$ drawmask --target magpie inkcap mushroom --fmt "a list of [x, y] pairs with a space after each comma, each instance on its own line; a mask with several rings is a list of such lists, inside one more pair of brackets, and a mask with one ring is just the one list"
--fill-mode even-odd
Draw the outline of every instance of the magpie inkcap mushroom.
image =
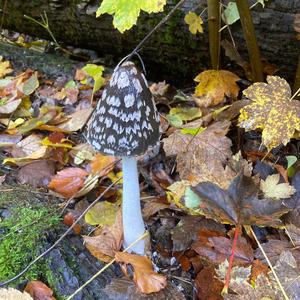
[[[88, 126], [87, 139], [90, 144], [98, 151], [108, 155], [117, 156], [122, 157], [123, 181], [123, 200], [122, 209], [124, 236], [124, 247], [127, 247], [137, 240], [144, 233], [145, 228], [141, 212], [139, 183], [138, 178], [137, 163], [135, 157], [144, 153], [159, 144], [160, 135], [159, 124], [159, 116], [151, 93], [144, 75], [138, 71], [133, 62], [126, 62], [116, 67], [109, 82], [103, 92], [102, 98], [98, 103], [90, 121]], [[143, 240], [133, 245], [131, 250], [142, 255], [144, 254], [145, 242]]]

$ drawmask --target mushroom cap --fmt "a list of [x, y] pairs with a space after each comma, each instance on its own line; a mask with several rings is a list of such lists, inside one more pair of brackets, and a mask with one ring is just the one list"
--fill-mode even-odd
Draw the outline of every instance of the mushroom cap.
[[148, 87], [147, 81], [144, 76], [135, 66], [133, 62], [126, 62], [121, 65], [116, 67], [109, 82], [105, 88], [102, 95], [102, 99], [99, 101], [88, 125], [87, 139], [90, 144], [98, 151], [108, 155], [119, 156], [133, 156], [140, 155], [158, 144], [160, 136], [159, 125], [159, 116], [155, 106], [154, 99]]

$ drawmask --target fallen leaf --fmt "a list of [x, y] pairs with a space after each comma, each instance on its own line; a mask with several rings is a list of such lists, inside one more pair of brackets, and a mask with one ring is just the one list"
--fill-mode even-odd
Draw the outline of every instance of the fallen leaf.
[[132, 281], [125, 277], [120, 278], [113, 278], [110, 283], [105, 286], [104, 292], [107, 294], [108, 300], [185, 300], [186, 298], [182, 292], [174, 285], [170, 283], [162, 290], [158, 292], [149, 294], [146, 295], [140, 292]]
[[0, 113], [3, 114], [10, 114], [12, 113], [18, 108], [22, 101], [22, 99], [18, 98], [17, 98], [14, 96], [8, 99], [6, 98], [2, 98], [0, 101]]
[[[294, 257], [293, 256], [291, 251], [285, 251], [281, 253], [279, 258], [274, 267], [276, 273], [285, 291], [290, 299], [298, 300], [300, 293], [300, 280], [299, 275], [300, 271], [296, 261]], [[274, 280], [275, 280], [274, 276], [270, 271], [270, 276]]]
[[28, 96], [29, 95], [33, 93], [39, 86], [39, 80], [38, 82], [37, 72], [34, 72], [30, 77], [30, 78], [18, 85], [17, 86], [17, 87], [23, 94]]
[[39, 187], [43, 186], [46, 187], [49, 183], [51, 179], [51, 178], [55, 173], [55, 165], [53, 161], [47, 160], [37, 160], [39, 161], [34, 161], [27, 164], [21, 167], [18, 171], [18, 176], [17, 174], [18, 181], [22, 184], [28, 184], [34, 187]]
[[192, 243], [197, 241], [199, 236], [199, 231], [204, 230], [217, 231], [221, 232], [225, 232], [225, 229], [222, 224], [220, 224], [212, 220], [197, 216], [186, 216], [181, 218], [179, 222], [176, 226], [172, 231], [173, 251], [184, 251], [191, 247]]
[[[78, 215], [73, 212], [67, 212], [69, 213], [65, 214], [63, 221], [63, 223], [69, 227], [71, 227], [76, 220], [77, 220], [78, 216]], [[75, 234], [80, 234], [81, 230], [81, 227], [78, 223], [73, 226], [73, 230]]]
[[105, 225], [109, 226], [113, 224], [114, 224], [118, 207], [118, 205], [111, 203], [107, 201], [103, 201], [95, 204], [85, 215], [85, 222], [90, 225], [96, 225], [105, 226]]
[[46, 285], [43, 282], [35, 280], [36, 281], [31, 281], [26, 285], [25, 290], [28, 293], [35, 299], [33, 300], [55, 300], [55, 298], [53, 296], [53, 291]]
[[203, 29], [202, 26], [203, 22], [202, 18], [195, 13], [193, 12], [188, 12], [190, 13], [186, 14], [184, 19], [185, 21], [189, 26], [189, 30], [192, 34], [196, 34], [197, 32], [202, 33], [203, 33]]
[[[115, 257], [116, 261], [123, 264], [132, 266], [134, 271], [133, 279], [138, 289], [143, 293], [148, 294], [152, 293], [157, 292], [163, 289], [167, 286], [167, 280], [165, 276], [154, 272], [151, 260], [145, 256], [141, 256], [133, 254], [121, 252], [116, 252]], [[127, 272], [124, 273], [127, 275]], [[123, 269], [124, 272], [124, 268]]]
[[281, 227], [283, 222], [278, 218], [290, 210], [280, 201], [275, 201], [271, 199], [258, 199], [259, 190], [253, 179], [239, 174], [232, 182], [227, 190], [222, 189], [214, 183], [208, 182], [200, 183], [196, 186], [191, 188], [194, 193], [199, 196], [200, 203], [199, 207], [203, 215], [216, 220], [220, 222], [235, 225], [251, 225]]
[[267, 180], [261, 180], [260, 184], [260, 188], [263, 192], [265, 197], [268, 198], [279, 199], [283, 199], [288, 198], [296, 192], [295, 188], [291, 186], [287, 183], [279, 183], [280, 179], [280, 175], [278, 174], [272, 174], [274, 175], [270, 175], [265, 179]]
[[10, 147], [18, 143], [22, 138], [22, 136], [20, 135], [14, 135], [4, 134], [0, 134], [0, 147]]
[[144, 220], [148, 220], [149, 218], [157, 213], [162, 210], [170, 208], [170, 205], [164, 201], [155, 198], [149, 201], [146, 201], [143, 206], [142, 212]]
[[110, 226], [104, 226], [99, 235], [91, 237], [89, 236], [83, 236], [86, 248], [90, 251], [93, 256], [102, 261], [106, 262], [110, 262], [113, 258], [115, 256], [115, 252], [120, 250], [122, 245], [123, 237], [123, 233], [122, 218], [121, 211], [119, 211], [116, 216], [114, 224]]
[[116, 157], [104, 155], [100, 153], [97, 153], [91, 163], [91, 167], [92, 171], [93, 174], [97, 174], [101, 177], [106, 175], [111, 171], [112, 171], [114, 167], [117, 160], [117, 158]]
[[80, 168], [69, 167], [64, 169], [56, 174], [52, 179], [48, 186], [48, 188], [49, 188], [57, 192], [63, 196], [67, 198], [74, 196], [77, 192], [78, 191], [83, 187], [85, 179], [88, 175], [88, 173], [84, 170]]
[[13, 72], [13, 68], [12, 70], [11, 65], [9, 61], [2, 61], [3, 59], [1, 55], [0, 60], [1, 60], [0, 63], [0, 78], [2, 78], [9, 74]]
[[222, 298], [221, 293], [223, 287], [223, 283], [218, 279], [216, 277], [215, 271], [213, 266], [207, 266], [202, 269], [197, 275], [196, 279], [195, 280], [195, 286], [197, 293], [197, 295], [199, 299], [212, 300], [223, 300], [223, 296]]
[[236, 82], [241, 79], [238, 76], [231, 72], [224, 70], [207, 70], [197, 75], [194, 80], [200, 83], [196, 86], [195, 93], [195, 101], [199, 107], [208, 107], [217, 105], [224, 101], [225, 96], [235, 99], [237, 98], [240, 89]]
[[262, 129], [262, 143], [266, 146], [269, 151], [281, 144], [286, 145], [292, 137], [296, 130], [300, 130], [300, 103], [296, 100], [291, 100], [291, 90], [289, 85], [284, 79], [277, 76], [267, 76], [267, 83], [263, 83], [261, 82], [255, 83], [242, 92], [243, 94], [253, 102], [240, 110], [239, 126], [246, 129], [246, 131], [258, 129]]
[[0, 299], [3, 300], [34, 300], [27, 292], [23, 292], [23, 293], [16, 289], [12, 288], [0, 288]]
[[177, 169], [181, 179], [189, 180], [193, 184], [205, 181], [211, 181], [216, 183], [223, 187], [227, 187], [230, 183], [231, 179], [235, 176], [228, 168], [224, 168], [226, 162], [231, 155], [231, 140], [225, 136], [228, 131], [230, 124], [227, 120], [223, 122], [217, 122], [212, 124], [203, 131], [195, 136], [188, 134], [184, 134], [179, 131], [176, 131], [167, 138], [163, 139], [164, 149], [167, 156], [177, 155]]
[[78, 144], [72, 148], [72, 149], [69, 153], [70, 156], [73, 157], [75, 165], [79, 165], [85, 161], [92, 161], [95, 155], [95, 151], [94, 151], [92, 146], [86, 143], [82, 144]]
[[[199, 235], [199, 240], [192, 244], [192, 249], [198, 253], [201, 257], [207, 259], [212, 263], [216, 265], [220, 264], [229, 259], [232, 249], [232, 239], [228, 238], [225, 236], [221, 236], [222, 232], [206, 231], [201, 231]], [[246, 239], [240, 236], [237, 241], [235, 253], [234, 258], [234, 264], [239, 265], [247, 265], [251, 264], [254, 258], [253, 253], [252, 247], [246, 240]]]
[[169, 112], [169, 113], [166, 117], [170, 124], [175, 127], [180, 127], [185, 121], [189, 121], [193, 120], [202, 116], [202, 113], [200, 109], [195, 107], [175, 107], [177, 108], [172, 108]]
[[62, 130], [72, 132], [80, 130], [85, 125], [91, 114], [93, 110], [92, 108], [86, 108], [88, 109], [83, 109], [75, 112], [69, 115], [68, 116], [69, 119], [65, 122], [58, 125], [57, 128], [61, 129]]

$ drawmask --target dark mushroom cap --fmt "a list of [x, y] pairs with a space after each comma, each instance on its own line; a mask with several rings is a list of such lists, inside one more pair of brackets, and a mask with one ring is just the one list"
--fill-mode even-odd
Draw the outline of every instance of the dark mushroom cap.
[[159, 116], [155, 106], [153, 97], [148, 87], [147, 81], [142, 73], [138, 71], [133, 62], [125, 62], [120, 66], [116, 67], [110, 80], [103, 92], [102, 99], [98, 103], [89, 123], [87, 137], [89, 143], [98, 151], [108, 155], [119, 156], [134, 156], [143, 154], [149, 149], [157, 145], [160, 137], [159, 128]]

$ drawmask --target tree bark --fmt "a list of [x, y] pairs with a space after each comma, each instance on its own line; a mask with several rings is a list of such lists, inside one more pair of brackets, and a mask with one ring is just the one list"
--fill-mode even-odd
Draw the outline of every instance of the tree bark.
[[[30, 1], [18, 0], [11, 1], [0, 0], [0, 7], [4, 8], [6, 1], [6, 7], [3, 12], [3, 27], [9, 29], [49, 39], [49, 34], [40, 26], [24, 18], [24, 14], [36, 19], [40, 19], [40, 14], [46, 11], [49, 21], [50, 27], [56, 39], [65, 44], [93, 49], [106, 58], [106, 63], [113, 62], [114, 64], [121, 58], [127, 55], [149, 31], [176, 4], [175, 0], [169, 1], [163, 13], [149, 15], [143, 12], [136, 26], [122, 34], [112, 27], [112, 16], [106, 15], [96, 18], [95, 11], [99, 5], [99, 1], [89, 0], [34, 0]], [[207, 13], [203, 13], [205, 34], [192, 35], [183, 20], [186, 13], [191, 10], [200, 13], [206, 6], [206, 1], [192, 0], [187, 0], [181, 8], [147, 41], [140, 53], [145, 63], [149, 78], [155, 80], [166, 79], [181, 86], [188, 84], [191, 85], [191, 80], [200, 72], [208, 68], [210, 60], [207, 33]], [[296, 39], [296, 35], [293, 28], [294, 15], [300, 10], [300, 0], [269, 0], [263, 9], [259, 3], [251, 12], [262, 57], [267, 59], [271, 63], [276, 64], [279, 69], [278, 75], [282, 76], [292, 83], [295, 75], [300, 43]], [[240, 22], [239, 21], [230, 27], [239, 52], [245, 60], [249, 60]], [[221, 68], [230, 69], [232, 63], [224, 56], [221, 60]], [[221, 38], [228, 37], [228, 30], [224, 30]]]

